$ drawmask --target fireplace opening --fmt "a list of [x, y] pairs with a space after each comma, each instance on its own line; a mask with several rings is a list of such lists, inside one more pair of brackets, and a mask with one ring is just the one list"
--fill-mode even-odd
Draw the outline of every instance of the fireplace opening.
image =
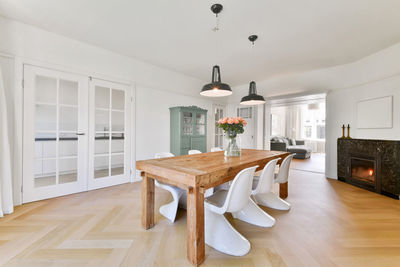
[[351, 157], [351, 178], [360, 182], [368, 184], [373, 186], [375, 185], [376, 175], [376, 161], [374, 160], [355, 157]]

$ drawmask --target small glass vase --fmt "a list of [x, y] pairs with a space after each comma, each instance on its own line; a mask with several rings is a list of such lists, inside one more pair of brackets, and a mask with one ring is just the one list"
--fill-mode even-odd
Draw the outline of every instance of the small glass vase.
[[229, 134], [228, 132], [227, 137], [227, 139], [228, 143], [226, 148], [224, 154], [226, 157], [240, 157], [241, 155], [241, 149], [238, 140], [237, 134]]

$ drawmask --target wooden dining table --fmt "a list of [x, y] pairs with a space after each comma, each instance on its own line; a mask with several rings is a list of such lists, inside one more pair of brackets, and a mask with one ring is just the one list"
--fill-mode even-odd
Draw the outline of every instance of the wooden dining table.
[[[242, 169], [258, 165], [257, 170], [262, 170], [265, 165], [272, 159], [281, 158], [278, 164], [289, 154], [289, 152], [248, 149], [243, 149], [240, 157], [225, 157], [223, 151], [156, 159], [136, 161], [136, 168], [141, 171], [142, 179], [142, 226], [146, 229], [151, 229], [154, 225], [155, 199], [155, 187], [154, 180], [186, 189], [187, 193], [187, 256], [189, 261], [196, 266], [202, 263], [205, 258], [204, 210], [204, 194], [205, 190], [222, 184], [232, 180]], [[281, 198], [287, 198], [287, 184], [280, 184], [280, 194]]]

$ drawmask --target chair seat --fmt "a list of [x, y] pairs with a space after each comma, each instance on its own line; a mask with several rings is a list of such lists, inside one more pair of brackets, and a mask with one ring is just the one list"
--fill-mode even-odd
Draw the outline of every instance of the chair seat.
[[218, 191], [212, 195], [206, 198], [205, 199], [205, 205], [206, 207], [214, 212], [222, 214], [221, 213], [220, 208], [221, 210], [225, 202], [228, 192], [228, 190], [220, 190]]

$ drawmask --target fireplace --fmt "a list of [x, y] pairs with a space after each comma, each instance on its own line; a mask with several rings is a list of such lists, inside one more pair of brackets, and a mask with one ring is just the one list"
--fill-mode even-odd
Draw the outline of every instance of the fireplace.
[[400, 193], [400, 141], [382, 140], [354, 139], [345, 139], [339, 138], [337, 155], [338, 165], [338, 179], [341, 181], [384, 195], [399, 199]]
[[380, 193], [380, 180], [379, 169], [378, 167], [380, 163], [379, 156], [375, 155], [355, 154], [351, 153], [349, 159], [349, 171], [347, 177], [350, 182], [356, 185], [375, 192]]

